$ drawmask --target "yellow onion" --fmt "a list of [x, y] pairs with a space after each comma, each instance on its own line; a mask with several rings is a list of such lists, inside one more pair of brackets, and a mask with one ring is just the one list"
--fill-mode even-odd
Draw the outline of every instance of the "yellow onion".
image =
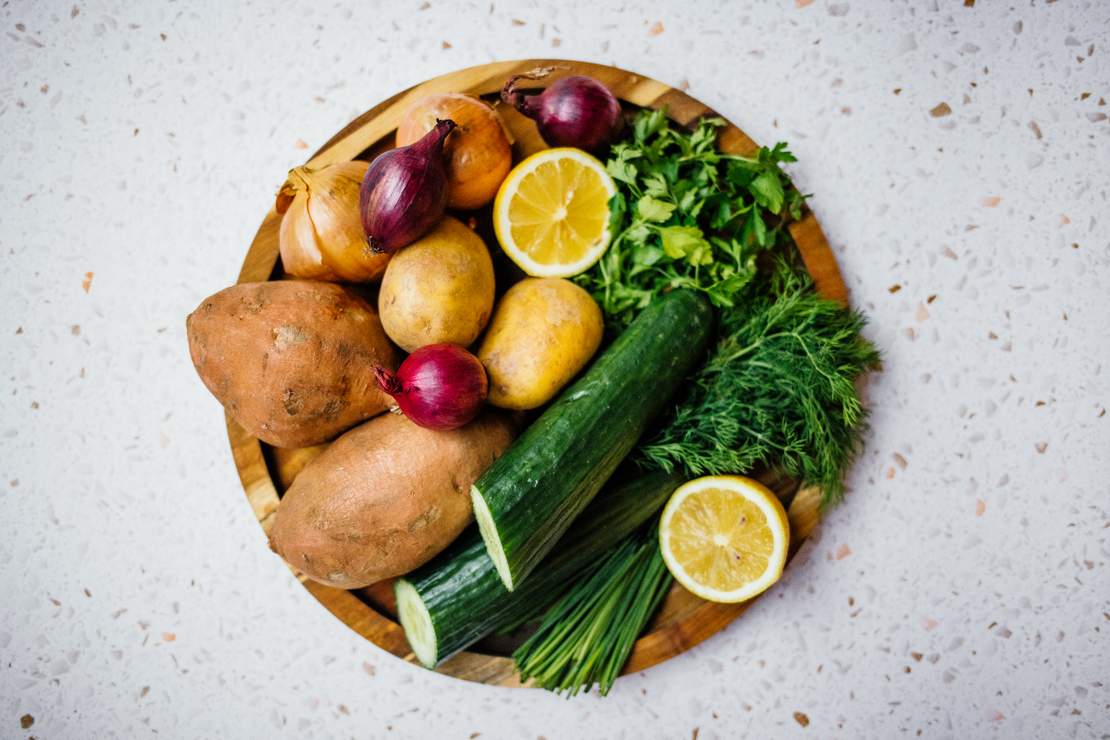
[[397, 146], [404, 146], [416, 142], [435, 126], [437, 119], [451, 119], [457, 124], [457, 128], [447, 140], [444, 149], [448, 179], [448, 207], [469, 210], [478, 208], [492, 201], [500, 185], [510, 170], [512, 154], [511, 144], [498, 114], [492, 107], [480, 99], [460, 93], [442, 93], [427, 96], [417, 101], [403, 114], [396, 133]]
[[279, 232], [279, 246], [285, 273], [301, 278], [334, 281], [362, 282], [380, 279], [390, 255], [374, 252], [367, 242], [359, 211], [359, 195], [361, 184], [369, 166], [367, 162], [353, 161], [329, 165], [318, 169], [305, 166], [292, 169], [277, 196], [277, 211], [283, 214]]

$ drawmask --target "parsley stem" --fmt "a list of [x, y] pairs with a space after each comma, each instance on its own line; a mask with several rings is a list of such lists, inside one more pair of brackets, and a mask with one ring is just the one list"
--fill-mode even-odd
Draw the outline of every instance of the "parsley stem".
[[701, 153], [682, 156], [676, 160], [680, 163], [685, 163], [694, 161], [709, 162], [713, 163], [721, 161], [737, 161], [763, 167], [771, 167], [766, 163], [760, 162], [758, 158], [754, 158], [741, 155], [714, 152], [710, 153]]

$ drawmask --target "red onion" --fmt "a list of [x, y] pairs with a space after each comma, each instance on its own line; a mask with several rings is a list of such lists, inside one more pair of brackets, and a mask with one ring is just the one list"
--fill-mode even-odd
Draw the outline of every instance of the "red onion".
[[435, 127], [413, 144], [386, 151], [372, 162], [362, 182], [359, 203], [362, 221], [369, 245], [374, 251], [392, 253], [416, 240], [428, 232], [443, 215], [448, 197], [448, 180], [443, 155], [444, 138], [457, 126], [452, 120], [437, 120]]
[[437, 430], [449, 430], [465, 425], [476, 416], [487, 396], [488, 382], [484, 367], [475, 356], [459, 345], [448, 343], [426, 345], [408, 356], [394, 374], [379, 366], [374, 369], [377, 381], [382, 390], [394, 398], [400, 411], [418, 426]]
[[623, 121], [620, 105], [615, 96], [602, 84], [595, 79], [583, 76], [572, 76], [559, 79], [538, 95], [525, 96], [516, 89], [518, 81], [522, 79], [541, 79], [551, 70], [542, 69], [535, 72], [511, 77], [506, 83], [501, 94], [502, 100], [535, 121], [542, 137], [549, 145], [577, 147], [595, 154], [602, 154], [620, 131]]

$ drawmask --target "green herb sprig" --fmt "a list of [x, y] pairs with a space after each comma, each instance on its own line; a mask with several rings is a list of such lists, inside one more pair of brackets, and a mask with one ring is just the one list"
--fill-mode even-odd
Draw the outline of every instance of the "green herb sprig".
[[765, 464], [822, 487], [824, 506], [837, 502], [843, 494], [842, 475], [856, 454], [867, 416], [853, 383], [861, 373], [880, 367], [880, 353], [859, 333], [865, 324], [863, 315], [817, 295], [806, 272], [780, 259], [772, 274], [755, 286], [743, 302], [720, 313], [720, 340], [678, 404], [671, 418], [638, 450], [639, 462], [649, 468], [684, 469], [691, 475], [743, 473]]
[[667, 290], [683, 287], [703, 291], [716, 306], [729, 307], [754, 276], [756, 254], [777, 244], [787, 221], [800, 218], [804, 197], [792, 187], [779, 165], [796, 160], [784, 143], [762, 148], [752, 157], [719, 152], [716, 147], [718, 130], [727, 123], [718, 117], [700, 119], [692, 133], [671, 126], [664, 110], [643, 110], [635, 118], [630, 139], [614, 145], [606, 168], [619, 187], [609, 206], [612, 243], [597, 265], [575, 280], [593, 294], [613, 327], [624, 328], [654, 297]]
[[602, 696], [608, 693], [626, 661], [637, 638], [669, 589], [672, 579], [659, 552], [656, 526], [653, 522], [648, 528], [625, 539], [590, 573], [578, 578], [569, 591], [550, 608], [536, 632], [514, 652], [513, 657], [522, 680], [533, 680], [539, 687], [573, 696], [581, 690], [589, 691], [596, 683]]

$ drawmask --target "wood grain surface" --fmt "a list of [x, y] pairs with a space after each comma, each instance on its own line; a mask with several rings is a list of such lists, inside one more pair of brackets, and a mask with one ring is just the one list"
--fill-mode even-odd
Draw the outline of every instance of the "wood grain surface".
[[[423, 82], [376, 105], [332, 137], [307, 163], [314, 165], [368, 158], [393, 145], [394, 133], [402, 113], [416, 99], [433, 92], [463, 92], [481, 96], [495, 104], [514, 140], [514, 161], [546, 147], [532, 122], [512, 109], [496, 103], [496, 95], [509, 76], [542, 67], [554, 68], [538, 88], [569, 74], [589, 75], [606, 84], [626, 105], [655, 108], [666, 107], [669, 118], [685, 126], [714, 111], [679, 90], [649, 78], [616, 68], [577, 61], [533, 59], [486, 64], [457, 71]], [[675, 584], [643, 636], [636, 643], [624, 673], [639, 672], [687, 650], [729, 625], [755, 601], [728, 605], [705, 602]], [[233, 455], [247, 499], [263, 529], [268, 530], [281, 495], [304, 465], [326, 448], [326, 444], [301, 450], [277, 450], [260, 443], [228, 418], [227, 425]], [[354, 591], [330, 588], [298, 576], [309, 592], [339, 619], [377, 646], [402, 659], [415, 663], [401, 627], [395, 620], [391, 584], [385, 583]], [[836, 262], [816, 219], [807, 209], [802, 220], [791, 225], [789, 230], [819, 291], [827, 297], [847, 303], [847, 292]], [[797, 483], [769, 475], [758, 476], [787, 503], [791, 529], [791, 558], [820, 520], [820, 491], [811, 487], [798, 490]], [[437, 668], [439, 672], [462, 679], [501, 686], [521, 686], [509, 657], [475, 651], [461, 653]], [[237, 282], [263, 281], [280, 277], [278, 238], [279, 215], [271, 207], [250, 246]], [[759, 146], [731, 123], [720, 135], [720, 148], [733, 153], [753, 153]], [[275, 177], [275, 193], [282, 183]]]

